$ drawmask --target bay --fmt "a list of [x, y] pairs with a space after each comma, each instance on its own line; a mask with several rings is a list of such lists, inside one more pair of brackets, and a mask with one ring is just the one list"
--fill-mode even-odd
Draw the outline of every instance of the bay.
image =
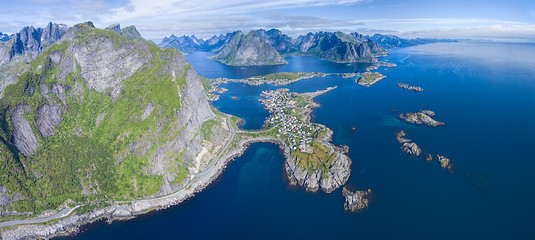
[[[385, 58], [399, 66], [378, 70], [388, 77], [367, 88], [358, 85], [351, 79], [345, 79], [338, 75], [310, 79], [279, 87], [271, 85], [252, 86], [230, 82], [222, 86], [229, 89], [214, 105], [223, 112], [233, 114], [245, 119], [244, 129], [259, 129], [268, 114], [257, 101], [262, 90], [284, 87], [299, 93], [339, 86], [334, 90], [315, 99], [321, 106], [313, 111], [313, 120], [334, 130], [333, 143], [349, 145], [352, 173], [348, 182], [360, 189], [372, 188], [375, 196], [368, 210], [357, 214], [344, 213], [341, 191], [311, 194], [299, 189], [288, 189], [282, 168], [284, 160], [276, 145], [268, 143], [253, 144], [243, 155], [230, 164], [220, 180], [187, 202], [163, 211], [146, 215], [131, 221], [109, 224], [99, 223], [91, 225], [74, 238], [83, 239], [162, 238], [177, 239], [217, 239], [330, 238], [397, 239], [535, 239], [535, 207], [535, 151], [533, 138], [535, 131], [535, 44], [522, 44], [461, 42], [432, 44], [391, 50], [391, 55]], [[212, 78], [217, 77], [240, 78], [282, 71], [359, 72], [367, 66], [362, 64], [339, 64], [306, 57], [287, 58], [289, 65], [247, 68], [226, 66], [205, 58], [212, 53], [199, 52], [185, 55], [200, 75]], [[436, 160], [431, 163], [402, 153], [393, 133], [403, 129], [407, 136], [428, 152], [448, 156], [454, 165], [453, 174], [441, 168]], [[413, 112], [426, 108], [436, 112], [435, 118], [446, 126], [435, 128], [405, 124], [396, 116], [403, 112]], [[408, 91], [397, 87], [397, 81], [422, 87], [422, 93]]]

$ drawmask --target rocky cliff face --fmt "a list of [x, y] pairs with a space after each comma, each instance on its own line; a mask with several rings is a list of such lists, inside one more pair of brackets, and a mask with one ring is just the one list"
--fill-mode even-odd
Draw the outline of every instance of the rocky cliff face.
[[[124, 34], [135, 28], [121, 29], [121, 36], [116, 26], [107, 30], [94, 28], [91, 23], [83, 23], [73, 27], [28, 64], [28, 69], [19, 76], [15, 84], [7, 86], [0, 101], [0, 165], [0, 175], [9, 177], [0, 179], [0, 187], [12, 196], [1, 206], [17, 212], [31, 212], [36, 213], [59, 206], [69, 199], [82, 202], [91, 199], [123, 199], [142, 198], [167, 194], [183, 187], [184, 179], [189, 178], [190, 171], [198, 171], [203, 158], [211, 154], [209, 151], [219, 145], [224, 137], [221, 125], [209, 105], [199, 77], [180, 52], [174, 49], [163, 50], [150, 42]], [[203, 126], [206, 121], [215, 121], [208, 130]], [[56, 36], [53, 30], [46, 36]], [[49, 40], [55, 37], [42, 37]]]
[[372, 41], [367, 39], [363, 42], [363, 37], [359, 35], [350, 35], [339, 32], [319, 32], [314, 34], [310, 33], [302, 37], [300, 42], [298, 42], [298, 48], [302, 54], [316, 57], [327, 60], [338, 62], [372, 62], [377, 61], [375, 57], [384, 55], [386, 52]]
[[289, 153], [289, 149], [285, 149], [286, 162], [284, 166], [291, 185], [298, 185], [303, 187], [309, 191], [315, 192], [320, 189], [328, 194], [345, 184], [350, 175], [350, 171], [351, 159], [345, 155], [346, 151], [335, 146], [328, 142], [333, 133], [329, 129], [325, 139], [320, 139], [322, 144], [333, 157], [329, 162], [321, 162], [316, 164], [328, 166], [328, 170], [320, 167], [311, 167], [303, 165], [303, 161], [295, 156], [290, 154]]
[[295, 52], [297, 50], [295, 44], [294, 46], [292, 38], [287, 35], [282, 33], [280, 30], [276, 29], [271, 29], [268, 31], [261, 29], [260, 30], [256, 30], [256, 31], [260, 38], [268, 43], [272, 46], [281, 54], [286, 54], [291, 52]]
[[63, 24], [50, 23], [44, 28], [35, 28], [31, 26], [24, 27], [7, 42], [0, 42], [0, 98], [2, 97], [3, 91], [7, 86], [15, 83], [17, 77], [23, 72], [29, 70], [28, 62], [37, 56], [46, 48], [58, 40], [65, 34], [69, 27]]
[[213, 59], [229, 65], [264, 65], [283, 64], [288, 63], [280, 55], [275, 48], [265, 41], [262, 40], [256, 31], [252, 31], [245, 35], [240, 32], [236, 33], [229, 42], [225, 46]]
[[34, 28], [33, 26], [29, 26], [25, 27], [18, 33], [13, 37], [13, 41], [10, 52], [10, 57], [12, 58], [16, 55], [28, 54], [35, 58], [41, 51], [49, 46], [62, 37], [68, 29], [67, 25], [61, 24], [54, 24], [50, 22], [45, 28]]

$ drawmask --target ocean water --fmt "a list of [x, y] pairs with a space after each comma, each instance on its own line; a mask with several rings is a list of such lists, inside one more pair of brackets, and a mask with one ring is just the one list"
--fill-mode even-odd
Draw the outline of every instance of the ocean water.
[[[384, 58], [399, 66], [379, 70], [388, 77], [369, 87], [358, 86], [353, 80], [334, 76], [310, 79], [283, 86], [297, 92], [307, 92], [334, 86], [339, 88], [315, 98], [321, 106], [313, 111], [313, 120], [334, 130], [333, 143], [349, 145], [352, 173], [348, 183], [360, 189], [371, 188], [375, 194], [369, 209], [357, 214], [344, 213], [341, 190], [330, 193], [308, 193], [300, 189], [288, 188], [283, 171], [283, 158], [277, 145], [266, 143], [253, 144], [242, 156], [231, 163], [219, 181], [187, 202], [163, 211], [149, 214], [131, 221], [108, 224], [101, 222], [88, 226], [75, 239], [235, 239], [318, 239], [322, 238], [403, 239], [535, 239], [535, 126], [535, 44], [523, 44], [458, 42], [433, 44], [391, 50], [391, 55]], [[185, 55], [199, 74], [208, 77], [245, 77], [282, 71], [359, 72], [367, 66], [362, 64], [338, 64], [305, 57], [288, 58], [289, 65], [249, 68], [229, 67], [207, 59], [210, 53], [202, 52]], [[252, 86], [229, 82], [222, 86], [229, 89], [214, 105], [222, 111], [245, 118], [244, 129], [259, 129], [268, 113], [257, 101], [262, 90], [280, 88], [272, 85]], [[454, 165], [452, 174], [441, 168], [436, 160], [428, 164], [423, 158], [413, 157], [402, 153], [395, 138], [395, 131], [402, 130], [426, 152], [448, 156]], [[436, 112], [435, 118], [446, 126], [435, 128], [405, 124], [396, 117], [402, 112], [416, 111], [427, 108]], [[396, 81], [422, 87], [426, 91], [419, 93], [397, 88]], [[240, 97], [234, 101], [231, 96]]]

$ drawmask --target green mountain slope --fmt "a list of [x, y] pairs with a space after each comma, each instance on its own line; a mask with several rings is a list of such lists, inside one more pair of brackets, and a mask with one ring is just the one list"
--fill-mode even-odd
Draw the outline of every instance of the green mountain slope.
[[29, 70], [19, 76], [16, 83], [6, 87], [0, 102], [0, 216], [23, 213], [36, 214], [48, 209], [53, 209], [71, 200], [77, 203], [83, 203], [91, 201], [136, 199], [165, 195], [183, 187], [183, 180], [198, 168], [194, 160], [202, 149], [210, 149], [224, 141], [220, 123], [225, 120], [210, 108], [198, 76], [185, 59], [176, 49], [162, 50], [152, 43], [141, 39], [122, 36], [112, 29], [108, 30], [96, 29], [90, 24], [78, 24], [72, 28], [58, 41], [49, 47], [30, 63]]

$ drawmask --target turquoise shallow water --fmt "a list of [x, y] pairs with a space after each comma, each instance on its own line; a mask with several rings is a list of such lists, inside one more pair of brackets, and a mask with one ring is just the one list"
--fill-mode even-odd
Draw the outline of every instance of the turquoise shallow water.
[[[346, 214], [343, 210], [343, 198], [340, 190], [327, 194], [322, 193], [312, 194], [299, 189], [288, 189], [283, 174], [283, 158], [276, 145], [265, 143], [253, 144], [243, 156], [233, 161], [219, 181], [184, 204], [131, 221], [110, 224], [98, 223], [90, 226], [75, 238], [84, 239], [119, 239], [136, 238], [207, 239], [340, 238], [344, 237], [370, 239], [535, 239], [535, 150], [534, 146], [535, 126], [535, 44], [465, 43], [433, 44], [393, 50], [386, 59], [397, 64], [396, 68], [380, 69], [387, 77], [369, 88], [359, 86], [352, 80], [334, 76], [304, 80], [284, 87], [300, 93], [335, 86], [339, 87], [315, 100], [323, 105], [313, 112], [313, 120], [334, 130], [333, 143], [349, 145], [349, 155], [352, 159], [352, 174], [348, 183], [363, 189], [372, 188], [375, 196], [368, 210], [358, 214]], [[185, 55], [200, 75], [211, 77], [245, 77], [281, 71], [359, 72], [367, 66], [362, 64], [337, 64], [306, 57], [292, 57], [285, 66], [248, 68], [228, 67], [206, 59], [211, 53], [196, 53]], [[230, 83], [223, 86], [229, 89], [214, 105], [221, 111], [243, 117], [246, 121], [244, 129], [259, 129], [268, 114], [257, 101], [261, 90], [279, 88], [271, 85], [256, 86]], [[428, 163], [422, 158], [411, 157], [401, 152], [393, 134], [400, 129], [406, 130], [408, 137], [430, 153], [437, 153], [450, 157], [454, 167], [454, 173], [441, 169], [437, 162]], [[445, 127], [433, 128], [405, 124], [396, 117], [400, 112], [415, 111], [427, 108], [436, 112], [436, 119], [446, 123]], [[398, 88], [395, 83], [400, 81], [425, 88], [423, 93], [412, 92]], [[350, 131], [350, 127], [357, 127], [357, 132]], [[229, 96], [239, 96], [237, 101]]]

